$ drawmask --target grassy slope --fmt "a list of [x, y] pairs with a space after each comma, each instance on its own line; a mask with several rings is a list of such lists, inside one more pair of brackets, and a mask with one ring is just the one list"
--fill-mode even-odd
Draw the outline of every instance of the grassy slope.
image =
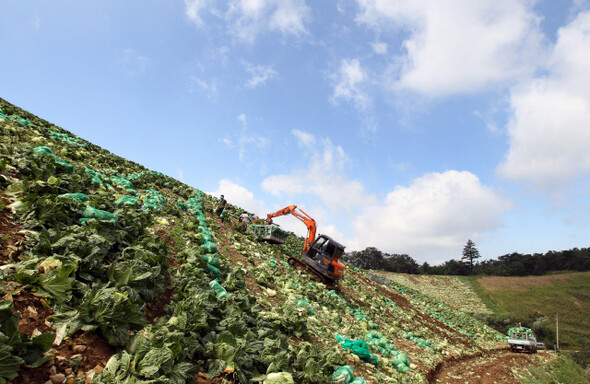
[[495, 312], [501, 315], [518, 319], [528, 319], [534, 314], [543, 315], [550, 319], [551, 329], [555, 331], [555, 313], [559, 313], [560, 327], [560, 344], [566, 347], [579, 345], [580, 339], [590, 337], [590, 272], [584, 272], [553, 275], [524, 277], [480, 277], [473, 280], [479, 285], [481, 293]]
[[510, 319], [514, 322], [531, 322], [541, 316], [546, 316], [549, 320], [550, 331], [555, 332], [555, 313], [559, 313], [560, 325], [560, 345], [565, 348], [579, 346], [580, 340], [590, 337], [590, 272], [581, 272], [554, 274], [543, 276], [513, 277], [484, 277], [480, 276], [468, 277], [458, 276], [414, 275], [378, 272], [395, 283], [410, 287], [468, 313], [492, 313], [501, 318]]
[[[199, 332], [212, 332], [204, 339], [192, 340], [194, 334], [186, 334], [173, 349], [178, 353], [185, 350], [184, 343], [196, 350], [181, 362], [182, 368], [194, 375], [194, 382], [220, 382], [202, 375], [219, 362], [219, 354], [205, 344], [229, 321], [236, 311], [245, 309], [251, 329], [264, 331], [270, 323], [288, 343], [287, 355], [288, 365], [279, 368], [291, 371], [299, 382], [324, 382], [332, 367], [347, 362], [355, 367], [355, 374], [372, 383], [396, 382], [415, 383], [424, 382], [444, 361], [482, 354], [486, 351], [506, 347], [500, 335], [464, 313], [408, 287], [386, 286], [373, 282], [365, 272], [348, 268], [338, 296], [330, 295], [321, 285], [311, 283], [309, 275], [299, 273], [285, 264], [287, 257], [298, 254], [299, 240], [294, 238], [289, 246], [265, 245], [238, 231], [237, 218], [242, 209], [230, 205], [230, 217], [224, 221], [211, 214], [217, 201], [204, 195], [203, 208], [208, 226], [219, 251], [216, 255], [221, 261], [219, 282], [229, 290], [229, 298], [216, 300], [209, 292], [210, 276], [199, 257], [198, 224], [192, 214], [179, 209], [177, 203], [188, 203], [187, 193], [191, 188], [163, 175], [150, 175], [147, 180], [134, 181], [138, 196], [144, 200], [148, 189], [156, 190], [166, 198], [162, 209], [155, 211], [116, 207], [113, 201], [129, 192], [118, 183], [94, 185], [80, 170], [78, 183], [80, 190], [66, 192], [81, 192], [90, 196], [90, 202], [120, 215], [116, 231], [134, 219], [147, 221], [137, 236], [146, 239], [156, 236], [166, 242], [165, 263], [162, 267], [163, 291], [154, 299], [146, 299], [144, 310], [149, 323], [144, 328], [130, 333], [144, 335], [154, 347], [160, 332], [185, 332], [178, 308], [199, 310], [190, 301], [208, 300], [212, 313], [198, 313], [209, 319], [211, 327]], [[126, 175], [147, 170], [137, 164], [124, 160], [90, 144], [83, 148], [53, 137], [49, 130], [73, 136], [68, 132], [11, 105], [0, 99], [0, 104], [6, 115], [18, 115], [34, 123], [26, 128], [13, 121], [1, 120], [0, 160], [5, 163], [2, 172], [5, 185], [25, 185], [48, 194], [40, 197], [55, 201], [63, 183], [69, 176], [62, 174], [59, 167], [35, 180], [27, 181], [20, 167], [27, 162], [28, 167], [47, 166], [51, 161], [33, 156], [32, 148], [44, 144], [78, 170], [88, 167], [104, 174]], [[34, 324], [47, 325], [47, 316], [59, 310], [51, 294], [41, 300], [31, 295], [41, 288], [33, 284], [18, 284], [14, 268], [34, 268], [29, 272], [37, 275], [43, 272], [34, 261], [48, 256], [34, 255], [35, 235], [40, 225], [49, 228], [63, 219], [69, 223], [68, 230], [81, 231], [86, 230], [66, 217], [53, 222], [52, 216], [59, 212], [19, 216], [4, 210], [2, 214], [3, 236], [2, 270], [7, 283], [0, 285], [0, 295], [17, 303], [30, 297], [28, 312], [37, 309], [35, 317], [19, 310], [20, 317]], [[365, 338], [369, 329], [378, 331], [412, 362], [410, 373], [399, 373], [383, 350], [371, 346], [371, 352], [379, 358], [379, 364], [364, 363], [337, 344], [335, 333], [355, 339]], [[86, 336], [97, 335], [101, 339], [87, 344], [85, 354], [77, 364], [63, 347], [54, 347], [53, 354], [66, 358], [56, 359], [58, 371], [68, 368], [83, 376], [88, 361], [104, 366], [105, 361], [92, 359], [99, 346], [107, 359], [110, 350], [119, 353], [128, 350], [140, 368], [144, 357], [128, 345], [108, 349], [100, 329]], [[76, 311], [85, 294], [101, 289], [106, 275], [90, 283], [75, 270], [68, 277], [77, 281], [63, 292], [66, 304]], [[125, 238], [113, 248], [97, 269], [109, 267], [125, 254], [124, 246], [137, 246], [132, 238]], [[248, 355], [248, 348], [240, 350], [243, 364], [256, 360], [259, 368], [271, 368], [255, 353]], [[4, 204], [28, 198], [26, 192], [19, 193], [10, 186], [12, 193], [0, 195]], [[64, 344], [84, 343], [85, 332], [65, 336]], [[111, 224], [92, 222], [89, 227], [112, 232]], [[31, 224], [24, 217], [36, 217], [36, 224], [25, 234], [18, 230]], [[151, 377], [167, 374], [168, 364], [151, 373]], [[295, 305], [298, 300], [306, 300], [314, 311]], [[236, 371], [227, 370], [220, 375], [236, 380]], [[245, 305], [252, 300], [260, 307], [255, 310]], [[33, 332], [33, 327], [29, 327], [21, 332]], [[332, 350], [337, 357], [325, 355]]]

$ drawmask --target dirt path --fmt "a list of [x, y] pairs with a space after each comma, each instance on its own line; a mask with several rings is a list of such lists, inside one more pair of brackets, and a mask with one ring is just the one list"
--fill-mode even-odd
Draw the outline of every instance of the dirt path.
[[458, 359], [452, 359], [445, 362], [432, 371], [426, 376], [429, 384], [441, 383], [450, 384], [462, 384], [466, 383], [475, 384], [520, 384], [515, 375], [519, 372], [522, 371], [532, 364], [539, 364], [540, 360], [547, 360], [551, 359], [550, 352], [541, 352], [537, 355], [533, 355], [521, 353], [513, 353], [507, 349], [493, 350], [481, 355], [469, 356]]

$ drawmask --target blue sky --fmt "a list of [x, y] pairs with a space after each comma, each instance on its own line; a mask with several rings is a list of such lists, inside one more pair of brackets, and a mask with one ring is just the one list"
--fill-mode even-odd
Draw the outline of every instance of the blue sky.
[[[292, 0], [77, 1], [5, 0], [0, 5], [1, 60], [0, 97], [121, 156], [171, 176], [206, 192], [225, 195], [230, 202], [261, 216], [295, 203], [316, 218], [319, 232], [331, 235], [355, 251], [372, 245], [388, 253], [407, 253], [419, 262], [439, 263], [460, 256], [466, 241], [472, 238], [484, 259], [516, 251], [529, 253], [589, 246], [590, 224], [590, 9], [588, 0], [465, 0], [348, 0], [326, 1]], [[293, 217], [278, 218], [280, 225], [303, 235], [306, 228]]]

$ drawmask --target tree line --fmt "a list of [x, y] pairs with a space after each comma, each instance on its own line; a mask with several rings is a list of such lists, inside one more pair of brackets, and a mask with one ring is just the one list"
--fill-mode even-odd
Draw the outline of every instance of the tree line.
[[406, 254], [389, 254], [381, 251], [374, 247], [369, 247], [361, 251], [355, 251], [344, 254], [343, 259], [359, 268], [380, 270], [392, 272], [416, 274], [457, 275], [480, 275], [513, 276], [540, 275], [554, 271], [590, 271], [590, 248], [576, 248], [560, 251], [549, 251], [545, 253], [523, 254], [516, 252], [500, 256], [496, 259], [491, 259], [478, 262], [479, 252], [472, 241], [468, 240], [463, 250], [463, 256], [459, 259], [451, 259], [440, 265], [432, 266], [426, 262], [420, 265], [411, 257]]

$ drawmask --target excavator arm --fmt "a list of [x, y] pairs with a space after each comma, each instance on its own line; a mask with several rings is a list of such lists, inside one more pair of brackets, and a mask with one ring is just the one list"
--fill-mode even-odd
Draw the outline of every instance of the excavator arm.
[[309, 272], [314, 276], [314, 280], [324, 283], [330, 289], [337, 289], [337, 283], [343, 274], [345, 267], [342, 263], [338, 261], [343, 252], [345, 247], [326, 235], [320, 234], [316, 240], [316, 222], [311, 216], [301, 209], [298, 209], [296, 205], [290, 205], [276, 212], [267, 214], [266, 224], [272, 224], [272, 218], [290, 214], [294, 216], [306, 225], [308, 233], [304, 246], [301, 258], [289, 257], [288, 263], [296, 269]]
[[308, 214], [304, 211], [297, 208], [297, 205], [291, 205], [273, 213], [267, 214], [267, 224], [274, 217], [276, 217], [290, 214], [294, 216], [305, 224], [308, 230], [308, 235], [305, 241], [304, 247], [302, 253], [305, 254], [315, 239], [316, 233], [316, 224], [314, 219]]

